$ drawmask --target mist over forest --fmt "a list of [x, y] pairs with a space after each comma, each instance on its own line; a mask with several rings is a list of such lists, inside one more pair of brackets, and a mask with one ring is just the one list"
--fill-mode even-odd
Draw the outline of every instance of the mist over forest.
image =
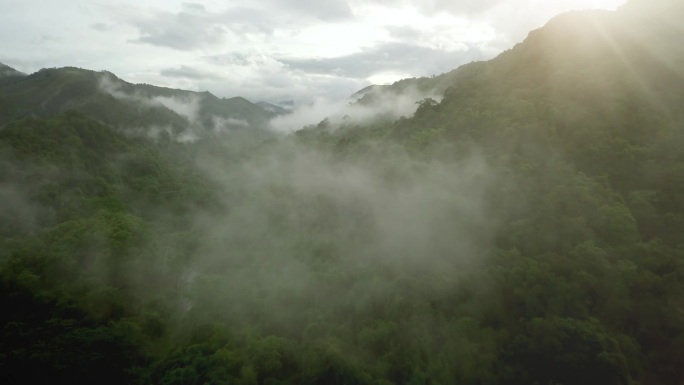
[[1, 384], [60, 382], [75, 384], [319, 384], [684, 385], [684, 137], [684, 8], [681, 2], [632, 0], [614, 11], [573, 11], [556, 17], [492, 60], [473, 62], [432, 77], [405, 79], [390, 85], [368, 87], [340, 101], [317, 100], [294, 108], [126, 81], [109, 72], [70, 67], [46, 68], [29, 75], [0, 64], [0, 357]]

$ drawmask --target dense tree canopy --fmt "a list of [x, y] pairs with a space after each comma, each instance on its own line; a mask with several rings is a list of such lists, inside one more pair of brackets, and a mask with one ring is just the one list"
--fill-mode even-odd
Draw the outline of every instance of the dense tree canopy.
[[[0, 106], [7, 123], [0, 131], [0, 316], [0, 383], [42, 382], [172, 384], [565, 384], [681, 384], [684, 379], [684, 60], [680, 46], [684, 31], [668, 20], [672, 12], [636, 12], [635, 2], [615, 13], [571, 13], [560, 17], [493, 61], [469, 64], [441, 77], [420, 80], [422, 88], [441, 81], [443, 100], [424, 99], [412, 117], [363, 125], [323, 122], [286, 137], [242, 131], [179, 144], [172, 136], [135, 134], [97, 121], [104, 111], [43, 111], [32, 118]], [[60, 76], [69, 91], [90, 83], [71, 83]], [[13, 95], [23, 95], [18, 82], [12, 82]], [[155, 116], [141, 114], [142, 124]]]

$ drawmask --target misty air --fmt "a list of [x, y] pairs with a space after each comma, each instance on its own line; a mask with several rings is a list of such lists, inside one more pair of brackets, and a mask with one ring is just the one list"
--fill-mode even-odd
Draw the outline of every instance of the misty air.
[[445, 385], [449, 384], [538, 385], [684, 385], [684, 49], [684, 3], [678, 0], [379, 1], [375, 0], [212, 2], [143, 1], [111, 3], [77, 0], [0, 2], [0, 160], [0, 384], [278, 385]]

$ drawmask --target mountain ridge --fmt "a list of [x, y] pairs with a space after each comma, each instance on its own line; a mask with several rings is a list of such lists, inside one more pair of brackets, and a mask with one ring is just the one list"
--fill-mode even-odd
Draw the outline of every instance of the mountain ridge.
[[[445, 73], [432, 77], [409, 78], [400, 80], [390, 85], [371, 85], [352, 95], [360, 100], [382, 92], [403, 93], [408, 89], [417, 89], [423, 91], [432, 90], [442, 95], [449, 87], [455, 87], [462, 78], [470, 76], [461, 73], [471, 73], [472, 67], [486, 66], [490, 63], [500, 61], [500, 57], [506, 57], [517, 54], [518, 51], [536, 44], [540, 40], [547, 40], [553, 42], [554, 46], [546, 47], [554, 51], [576, 52], [566, 48], [567, 43], [576, 47], [584, 46], [596, 49], [594, 44], [587, 44], [597, 39], [604, 42], [601, 47], [609, 52], [617, 48], [606, 41], [606, 26], [615, 30], [626, 23], [638, 27], [634, 33], [654, 34], [654, 29], [664, 29], [677, 30], [676, 15], [684, 14], [684, 2], [679, 1], [661, 0], [653, 2], [641, 0], [630, 0], [614, 11], [604, 10], [578, 10], [565, 12], [553, 17], [541, 27], [530, 31], [525, 39], [490, 60], [467, 63]], [[684, 76], [684, 67], [677, 64], [671, 66], [670, 70], [678, 72], [679, 76]], [[679, 51], [680, 58], [684, 49], [662, 43], [669, 50]], [[655, 46], [659, 40], [651, 37], [648, 41]], [[632, 36], [632, 41], [639, 45], [639, 36]], [[664, 55], [665, 48], [661, 48], [657, 54]], [[681, 36], [681, 26], [676, 36]], [[625, 34], [624, 28], [620, 33]]]
[[81, 112], [100, 122], [122, 129], [133, 130], [152, 125], [169, 128], [171, 134], [176, 135], [189, 130], [200, 136], [220, 134], [220, 132], [246, 128], [265, 129], [269, 120], [281, 112], [276, 110], [267, 110], [258, 105], [240, 97], [221, 99], [208, 92], [189, 91], [145, 84], [134, 84], [126, 82], [110, 72], [87, 70], [75, 67], [44, 68], [32, 74], [16, 78], [5, 84], [0, 84], [0, 97], [8, 101], [0, 109], [0, 125], [29, 116], [53, 116], [73, 109]]
[[0, 79], [10, 77], [26, 76], [27, 75], [5, 64], [0, 62]]

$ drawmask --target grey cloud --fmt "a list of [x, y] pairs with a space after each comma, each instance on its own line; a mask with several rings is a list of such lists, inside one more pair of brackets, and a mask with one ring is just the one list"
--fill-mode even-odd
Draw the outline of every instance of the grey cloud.
[[183, 3], [181, 11], [175, 13], [162, 10], [146, 11], [136, 7], [121, 5], [104, 5], [103, 7], [107, 13], [114, 16], [118, 21], [133, 27], [138, 30], [138, 37], [130, 40], [132, 42], [170, 48], [183, 51], [187, 51], [219, 43], [223, 41], [228, 30], [223, 24], [217, 14], [210, 13], [201, 4], [191, 3]]
[[251, 62], [250, 56], [243, 53], [233, 52], [229, 52], [229, 53], [213, 55], [203, 57], [204, 61], [211, 64], [220, 66], [229, 65], [235, 65], [246, 66], [250, 64]]
[[501, 0], [397, 0], [362, 0], [362, 2], [377, 4], [392, 7], [400, 5], [410, 5], [416, 8], [426, 14], [433, 14], [443, 12], [462, 15], [464, 14], [469, 15], [483, 13], [495, 6]]
[[277, 7], [284, 11], [307, 15], [323, 20], [327, 20], [344, 19], [352, 16], [351, 10], [346, 0], [329, 0], [325, 1], [315, 0], [268, 0], [269, 5]]
[[194, 80], [218, 80], [221, 78], [219, 76], [187, 66], [183, 65], [177, 68], [168, 68], [160, 70], [160, 75], [168, 77], [182, 78]]
[[279, 29], [295, 29], [313, 22], [328, 22], [348, 19], [352, 18], [352, 13], [346, 2], [338, 0], [321, 2], [316, 0], [263, 0], [259, 2], [251, 2], [247, 5], [243, 5], [230, 7], [223, 12], [215, 15], [223, 27], [238, 35], [253, 34], [264, 34], [269, 35]]
[[223, 40], [226, 30], [223, 26], [210, 22], [206, 16], [183, 11], [177, 14], [170, 14], [165, 12], [157, 14], [154, 18], [145, 20], [139, 20], [134, 24], [139, 30], [141, 36], [133, 41], [158, 46], [167, 47], [179, 50], [192, 50], [207, 45], [219, 43]]
[[437, 12], [445, 10], [448, 10], [454, 13], [461, 14], [469, 14], [480, 13], [488, 10], [500, 1], [494, 0], [461, 0], [457, 1], [449, 0], [434, 0], [432, 1], [420, 2], [429, 12]]
[[417, 45], [402, 43], [387, 43], [351, 55], [333, 58], [319, 59], [283, 59], [282, 62], [292, 67], [309, 73], [326, 74], [332, 74], [357, 78], [365, 78], [382, 71], [397, 71], [408, 72], [418, 75], [427, 75], [440, 73], [451, 70], [462, 64], [475, 60], [480, 60], [483, 55], [476, 46], [464, 46], [464, 51], [446, 51]]
[[388, 26], [384, 28], [389, 32], [390, 36], [399, 40], [404, 41], [415, 41], [419, 39], [424, 36], [425, 32], [418, 29], [410, 26], [403, 25], [401, 26]]
[[190, 12], [205, 12], [206, 8], [201, 4], [199, 3], [185, 2], [183, 4], [182, 2], [182, 7], [186, 10]]
[[342, 57], [323, 59], [313, 59], [305, 58], [291, 59], [279, 58], [257, 53], [228, 53], [201, 57], [207, 66], [219, 68], [236, 68], [251, 75], [241, 78], [217, 82], [206, 80], [198, 82], [199, 89], [207, 89], [218, 95], [239, 95], [255, 100], [277, 101], [292, 98], [297, 104], [310, 102], [317, 98], [325, 100], [342, 100], [369, 84], [367, 78], [375, 74], [387, 71], [406, 72], [414, 76], [427, 76], [452, 70], [462, 64], [483, 58], [483, 54], [478, 46], [465, 46], [463, 51], [446, 51], [404, 43], [389, 43], [370, 48], [362, 52]]
[[109, 31], [112, 29], [112, 25], [106, 24], [107, 23], [97, 22], [99, 23], [94, 23], [90, 25], [91, 28], [98, 31], [103, 32]]
[[[200, 3], [183, 3], [180, 12], [156, 11], [146, 15], [138, 9], [114, 6], [110, 6], [124, 23], [131, 25], [138, 30], [139, 36], [131, 41], [140, 43], [186, 51], [216, 44], [222, 42], [229, 31], [238, 35], [253, 34], [271, 34], [276, 28], [291, 27], [314, 20], [325, 21], [346, 19], [352, 17], [352, 12], [345, 0], [338, 0], [322, 2], [315, 0], [263, 0], [245, 5], [233, 5], [221, 12], [210, 12]], [[102, 25], [92, 26], [96, 29]]]
[[62, 41], [62, 37], [52, 35], [40, 34], [41, 35], [34, 36], [31, 42], [36, 45], [44, 45], [53, 43], [57, 43]]

